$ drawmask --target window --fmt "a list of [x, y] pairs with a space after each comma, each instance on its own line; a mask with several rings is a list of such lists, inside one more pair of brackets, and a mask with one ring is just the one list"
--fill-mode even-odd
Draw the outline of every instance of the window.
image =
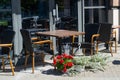
[[49, 7], [48, 2], [50, 1], [46, 0], [30, 0], [24, 1], [26, 0], [21, 0], [21, 7], [22, 13], [22, 17], [28, 17], [35, 16], [39, 16], [41, 18], [48, 18], [48, 16], [49, 14], [48, 15], [49, 9], [48, 5]]
[[11, 4], [11, 0], [0, 0], [0, 25], [5, 26], [12, 26], [12, 13]]
[[85, 6], [103, 6], [107, 3], [104, 2], [107, 0], [85, 0]]
[[85, 23], [98, 23], [107, 22], [107, 14], [106, 11], [107, 13], [106, 9], [85, 9]]
[[85, 0], [84, 3], [84, 10], [83, 15], [84, 13], [84, 18], [85, 22], [84, 20], [85, 25], [87, 23], [96, 23], [107, 22], [108, 21], [107, 18], [107, 10], [108, 12], [107, 7], [107, 3], [108, 5], [107, 1], [109, 0]]

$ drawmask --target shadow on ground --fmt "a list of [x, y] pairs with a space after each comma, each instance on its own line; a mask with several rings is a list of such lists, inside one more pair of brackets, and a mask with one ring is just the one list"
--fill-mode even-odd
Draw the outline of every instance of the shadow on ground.
[[[28, 68], [32, 68], [32, 57], [29, 57], [28, 60], [26, 68], [25, 67], [25, 57], [24, 59], [23, 57], [19, 59], [16, 65], [15, 71], [19, 71], [24, 69], [24, 70]], [[43, 66], [50, 65], [52, 66], [52, 64], [48, 62], [46, 62], [46, 59], [43, 63], [40, 57], [39, 56], [35, 56], [35, 67], [40, 66], [45, 67]]]
[[51, 75], [52, 75], [60, 76], [64, 73], [58, 70], [53, 69], [49, 69], [49, 70], [42, 71], [42, 74]]
[[112, 63], [115, 65], [120, 65], [120, 60], [114, 60]]

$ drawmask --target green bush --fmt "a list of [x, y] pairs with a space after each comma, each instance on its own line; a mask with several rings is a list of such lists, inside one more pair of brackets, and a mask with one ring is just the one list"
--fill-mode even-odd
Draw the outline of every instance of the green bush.
[[[69, 69], [69, 74], [72, 74], [73, 71], [73, 73], [77, 72], [75, 73], [82, 72], [80, 69], [81, 68], [84, 68], [84, 70], [96, 72], [95, 71], [101, 70], [99, 71], [104, 71], [105, 69], [105, 64], [106, 66], [109, 58], [109, 56], [103, 56], [103, 55], [99, 53], [97, 54], [96, 54], [92, 56], [82, 56], [74, 57], [73, 60], [74, 65], [71, 69], [70, 71]], [[80, 68], [78, 69], [76, 69], [76, 66], [81, 66], [77, 68]], [[84, 67], [81, 67], [82, 65]]]

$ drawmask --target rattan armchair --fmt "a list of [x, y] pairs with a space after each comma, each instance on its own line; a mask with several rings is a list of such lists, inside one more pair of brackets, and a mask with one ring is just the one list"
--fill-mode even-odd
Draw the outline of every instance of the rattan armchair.
[[[31, 35], [29, 31], [25, 29], [21, 29], [20, 31], [22, 35], [24, 47], [25, 49], [25, 57], [26, 55], [25, 62], [25, 67], [26, 69], [27, 61], [28, 57], [31, 56], [32, 56], [32, 73], [34, 73], [35, 57], [35, 55], [40, 55], [45, 56], [43, 55], [49, 54], [54, 56], [53, 52], [53, 48], [52, 41], [50, 40], [41, 40], [32, 42], [32, 40]], [[40, 45], [44, 44], [42, 45], [46, 44], [50, 44], [50, 46], [51, 46], [49, 50], [41, 51], [42, 50], [35, 51], [33, 45]], [[42, 61], [44, 62], [44, 57], [42, 57]]]
[[[117, 45], [116, 36], [116, 32], [112, 32], [112, 24], [108, 23], [101, 23], [97, 24], [86, 24], [85, 27], [85, 42], [77, 43], [73, 43], [73, 47], [77, 47], [77, 49], [79, 45], [83, 50], [83, 53], [85, 53], [86, 49], [90, 49], [91, 55], [93, 55], [93, 53], [98, 53], [99, 44], [102, 43], [104, 43], [108, 45], [107, 48], [109, 47], [110, 49], [111, 56], [113, 56], [112, 51], [112, 45], [114, 41], [115, 43], [115, 52], [117, 52]], [[96, 47], [96, 52], [94, 52], [94, 51]], [[114, 37], [112, 36], [115, 35]]]
[[5, 70], [5, 63], [4, 63], [7, 58], [9, 61], [12, 72], [12, 75], [14, 75], [14, 69], [12, 61], [10, 54], [10, 52], [12, 49], [13, 45], [13, 41], [15, 33], [13, 30], [6, 30], [2, 31], [2, 33], [0, 35], [0, 42], [1, 40], [0, 45], [1, 49], [0, 58], [1, 60], [2, 58], [3, 71]]
[[100, 36], [97, 37], [96, 44], [96, 52], [98, 52], [98, 44], [103, 42], [104, 43], [108, 44], [108, 46], [110, 49], [111, 56], [113, 56], [112, 49], [112, 42], [111, 38], [112, 30], [112, 24], [108, 23], [101, 23], [97, 34]]
[[[84, 42], [79, 42], [81, 43], [75, 42], [74, 41], [72, 45], [73, 49], [74, 47], [78, 48], [76, 49], [77, 51], [80, 45], [80, 48], [82, 48], [84, 55], [86, 51], [90, 50], [91, 55], [93, 55], [95, 46], [94, 42], [96, 38], [96, 36], [97, 36], [99, 35], [94, 35], [92, 34], [96, 34], [98, 30], [99, 26], [100, 25], [96, 23], [92, 24], [94, 23], [88, 23], [90, 24], [85, 24], [85, 38]], [[73, 53], [75, 54], [74, 51]], [[75, 52], [76, 52], [76, 51], [75, 50]]]

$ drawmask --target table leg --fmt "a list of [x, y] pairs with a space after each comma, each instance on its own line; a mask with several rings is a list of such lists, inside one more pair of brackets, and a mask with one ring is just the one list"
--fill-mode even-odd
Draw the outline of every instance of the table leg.
[[58, 38], [58, 51], [59, 53], [57, 54], [61, 55], [62, 53], [61, 41], [61, 38]]
[[[75, 41], [75, 36], [70, 37], [72, 38], [72, 45], [74, 45], [73, 44]], [[73, 53], [73, 48], [74, 50], [73, 46], [72, 46], [72, 50], [71, 53], [72, 51], [71, 55], [75, 55]]]

